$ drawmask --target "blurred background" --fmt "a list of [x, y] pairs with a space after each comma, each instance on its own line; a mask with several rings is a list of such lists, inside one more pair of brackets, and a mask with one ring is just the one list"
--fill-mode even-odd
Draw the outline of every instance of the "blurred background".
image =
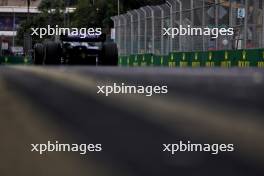
[[[162, 60], [161, 56], [167, 56], [171, 53], [180, 52], [200, 52], [226, 50], [232, 51], [250, 49], [258, 49], [264, 47], [264, 24], [263, 1], [259, 0], [169, 0], [150, 0], [138, 1], [111, 0], [107, 1], [101, 0], [41, 0], [1, 0], [0, 9], [0, 55], [4, 56], [9, 55], [16, 55], [31, 56], [33, 45], [46, 39], [40, 39], [36, 36], [30, 36], [30, 27], [41, 27], [49, 25], [53, 26], [58, 25], [62, 27], [102, 27], [107, 36], [112, 39], [117, 43], [120, 57], [125, 56], [153, 54]], [[232, 36], [220, 36], [216, 39], [211, 36], [177, 36], [173, 39], [168, 36], [162, 36], [163, 28], [178, 27], [181, 25], [186, 28], [187, 26], [205, 28], [234, 28], [235, 34]]]

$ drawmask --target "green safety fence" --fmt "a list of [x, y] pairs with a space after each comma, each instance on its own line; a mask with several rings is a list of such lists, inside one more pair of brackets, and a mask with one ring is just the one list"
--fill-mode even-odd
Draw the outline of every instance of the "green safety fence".
[[144, 54], [125, 56], [119, 56], [119, 66], [132, 66], [136, 67], [141, 66], [141, 67], [148, 66], [154, 66], [177, 67], [222, 67], [226, 68], [233, 67], [239, 67], [243, 68], [248, 67], [255, 67], [264, 68], [264, 49], [253, 49], [249, 50], [228, 50], [200, 52], [173, 52], [166, 56], [159, 56], [151, 54]]
[[0, 56], [0, 64], [4, 65], [17, 64], [22, 64], [27, 65], [32, 64], [32, 59], [30, 57], [14, 56]]

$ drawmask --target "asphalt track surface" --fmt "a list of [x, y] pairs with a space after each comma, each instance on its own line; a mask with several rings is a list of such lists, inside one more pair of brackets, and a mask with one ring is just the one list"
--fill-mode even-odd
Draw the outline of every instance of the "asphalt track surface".
[[[264, 172], [264, 107], [264, 71], [256, 69], [188, 69], [142, 68], [72, 67], [38, 67], [16, 66], [2, 66], [0, 70], [0, 132], [1, 136], [0, 155], [0, 176], [40, 176], [44, 175], [83, 176], [91, 175], [96, 176], [190, 176], [263, 176]], [[166, 95], [155, 95], [151, 97], [140, 95], [112, 95], [108, 97], [97, 94], [97, 85], [107, 85], [115, 83], [134, 85], [167, 85], [170, 92]], [[77, 153], [59, 152], [48, 153], [41, 155], [35, 152], [30, 152], [31, 148], [30, 144], [43, 144], [57, 140], [64, 143], [77, 143], [81, 144], [98, 143], [103, 144], [103, 151], [99, 153], [89, 153], [83, 156]], [[235, 152], [220, 153], [216, 156], [206, 152], [179, 152], [174, 155], [163, 151], [163, 144], [174, 144], [181, 140], [195, 143], [208, 144], [235, 144]]]

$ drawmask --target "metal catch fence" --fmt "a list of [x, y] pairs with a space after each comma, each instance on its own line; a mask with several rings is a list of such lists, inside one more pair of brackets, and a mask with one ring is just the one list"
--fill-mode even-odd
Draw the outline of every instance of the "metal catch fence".
[[[121, 15], [112, 17], [114, 23], [116, 42], [118, 44], [120, 56], [143, 54], [167, 55], [172, 52], [202, 51], [219, 50], [231, 50], [257, 48], [264, 48], [264, 2], [261, 0], [167, 0], [165, 4], [154, 6], [147, 6], [133, 10]], [[178, 35], [173, 38], [167, 35], [164, 35], [164, 28], [181, 28], [179, 27], [200, 29], [209, 28], [211, 29], [216, 28], [232, 28], [234, 33], [233, 35], [228, 36], [224, 35], [220, 35], [216, 38], [211, 35]]]

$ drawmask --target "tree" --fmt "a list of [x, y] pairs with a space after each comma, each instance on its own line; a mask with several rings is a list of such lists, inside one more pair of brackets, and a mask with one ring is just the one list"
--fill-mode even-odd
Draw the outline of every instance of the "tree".
[[94, 5], [92, 0], [79, 0], [79, 3], [78, 3], [76, 12], [74, 14], [74, 20], [73, 24], [77, 27], [100, 27], [107, 28], [109, 25], [107, 19], [108, 18], [114, 15], [117, 9], [114, 5], [115, 0], [109, 0], [107, 3], [103, 0], [98, 0], [94, 1]]
[[59, 10], [65, 9], [65, 0], [42, 0], [38, 8], [41, 12], [46, 12], [52, 9], [56, 11], [61, 11]]
[[121, 3], [123, 7], [123, 12], [124, 12], [131, 9], [135, 9], [143, 6], [150, 5], [155, 5], [163, 3], [165, 3], [165, 0], [120, 0]]
[[[117, 4], [118, 0], [108, 0], [106, 4], [106, 0], [79, 0], [77, 5], [77, 9], [75, 13], [74, 12], [73, 25], [76, 27], [101, 27], [107, 29], [111, 28], [113, 21], [112, 23], [111, 17], [117, 15], [118, 10], [117, 8]], [[120, 0], [120, 9], [122, 14], [128, 10], [138, 8], [142, 6], [150, 4], [153, 5], [155, 4], [164, 2], [164, 0]]]
[[[75, 27], [81, 28], [100, 27], [104, 29], [103, 33], [104, 32], [108, 33], [113, 24], [111, 17], [117, 15], [118, 10], [117, 5], [118, 0], [107, 0], [107, 2], [104, 0], [42, 0], [38, 8], [42, 12], [32, 18], [31, 17], [29, 22], [24, 21], [21, 26], [18, 32], [18, 38], [21, 44], [23, 41], [24, 33], [29, 32], [31, 28], [47, 27], [47, 25], [53, 26], [57, 25], [64, 26], [64, 12], [66, 5], [76, 5], [76, 11], [71, 15], [71, 19], [70, 26]], [[149, 5], [153, 5], [159, 3], [163, 3], [165, 0], [120, 0], [120, 12], [124, 13], [128, 10], [138, 8], [142, 6]], [[33, 41], [39, 41], [44, 39], [39, 39], [38, 37], [34, 36]]]
[[[38, 10], [42, 12], [37, 15], [33, 16], [28, 21], [26, 20], [22, 22], [19, 29], [18, 28], [17, 42], [18, 44], [23, 45], [24, 39], [24, 34], [28, 33], [32, 33], [31, 28], [41, 28], [46, 27], [49, 25], [54, 27], [56, 25], [63, 26], [63, 21], [64, 15], [63, 13], [65, 9], [65, 5], [63, 0], [42, 0], [38, 8]], [[33, 36], [33, 42], [39, 42], [44, 39], [41, 39], [37, 36]]]

